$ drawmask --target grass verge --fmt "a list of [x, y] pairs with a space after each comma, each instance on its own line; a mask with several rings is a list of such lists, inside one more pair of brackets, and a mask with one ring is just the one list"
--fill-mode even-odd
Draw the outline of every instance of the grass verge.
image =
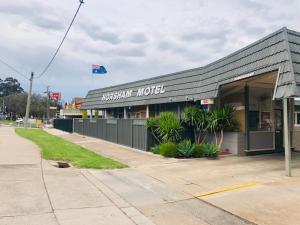
[[0, 124], [7, 125], [9, 125], [16, 126], [16, 125], [15, 121], [11, 120], [0, 120]]
[[15, 130], [17, 134], [36, 143], [41, 149], [41, 154], [43, 159], [50, 160], [62, 160], [70, 163], [74, 166], [80, 168], [108, 169], [119, 168], [124, 168], [128, 166], [116, 161], [109, 158], [104, 157], [78, 145], [65, 140], [61, 138], [50, 134], [42, 130], [38, 129], [32, 129], [16, 128]]

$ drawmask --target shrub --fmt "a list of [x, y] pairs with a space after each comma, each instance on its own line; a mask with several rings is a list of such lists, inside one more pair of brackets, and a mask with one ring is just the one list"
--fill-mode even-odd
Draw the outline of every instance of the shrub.
[[194, 144], [194, 148], [193, 157], [195, 158], [199, 158], [204, 156], [204, 145], [202, 144]]
[[208, 144], [203, 144], [204, 154], [206, 157], [215, 158], [217, 157], [219, 150], [217, 146], [213, 144], [207, 143]]
[[184, 140], [179, 143], [177, 148], [178, 152], [178, 156], [188, 158], [192, 157], [192, 156], [194, 152], [194, 148], [195, 148], [191, 141], [192, 140]]
[[151, 152], [155, 154], [160, 154], [160, 145], [156, 145], [150, 149]]
[[88, 117], [88, 115], [87, 110], [82, 110], [82, 117], [83, 119], [87, 119]]
[[164, 156], [165, 157], [175, 157], [179, 154], [177, 154], [177, 149], [176, 144], [175, 144], [171, 142], [167, 142], [165, 143], [164, 143], [160, 145], [159, 144], [159, 148], [160, 154]]
[[[224, 130], [232, 125], [233, 118], [235, 110], [233, 107], [229, 106], [225, 106], [225, 107], [217, 109], [211, 112], [209, 119], [209, 128], [215, 135], [216, 146], [220, 149], [222, 145], [224, 137]], [[217, 132], [220, 132], [220, 140], [218, 140]]]
[[160, 113], [159, 117], [153, 118], [151, 117], [147, 119], [147, 124], [146, 122], [147, 127], [151, 132], [153, 136], [156, 140], [158, 143], [167, 142], [177, 142], [181, 137], [181, 133], [183, 129], [181, 122], [179, 118], [177, 118], [176, 114], [171, 112], [163, 112], [161, 113]]
[[184, 116], [183, 121], [189, 126], [193, 128], [195, 143], [200, 144], [201, 142], [202, 144], [205, 139], [208, 127], [209, 118], [210, 114], [209, 112], [204, 110], [200, 110], [194, 106], [189, 106], [184, 109]]
[[181, 133], [183, 130], [183, 126], [182, 128], [181, 122], [177, 117], [175, 113], [169, 112], [165, 112], [161, 113], [157, 120], [157, 126], [156, 130], [155, 130], [160, 138], [163, 142], [177, 142], [181, 137]]
[[95, 119], [98, 119], [99, 117], [99, 111], [97, 110], [95, 110]]

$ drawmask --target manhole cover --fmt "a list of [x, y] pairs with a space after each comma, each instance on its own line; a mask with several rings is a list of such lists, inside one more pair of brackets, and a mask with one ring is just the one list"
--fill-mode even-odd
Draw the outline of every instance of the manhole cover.
[[60, 168], [67, 168], [71, 166], [67, 163], [65, 162], [57, 162], [57, 167]]

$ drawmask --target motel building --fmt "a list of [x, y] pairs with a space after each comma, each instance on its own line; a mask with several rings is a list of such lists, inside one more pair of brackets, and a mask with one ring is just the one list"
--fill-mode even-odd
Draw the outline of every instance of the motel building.
[[271, 152], [285, 152], [286, 164], [286, 174], [290, 176], [290, 165], [291, 149], [300, 150], [300, 101], [296, 101], [300, 94], [300, 33], [287, 29], [285, 27], [223, 58], [202, 67], [123, 84], [89, 91], [80, 109], [93, 110], [98, 110], [103, 118], [143, 119], [158, 116], [160, 112], [171, 111], [181, 117], [185, 107], [192, 105], [208, 110], [226, 105], [235, 106], [235, 117], [239, 124], [238, 131], [225, 133], [224, 147], [234, 154], [242, 155]]

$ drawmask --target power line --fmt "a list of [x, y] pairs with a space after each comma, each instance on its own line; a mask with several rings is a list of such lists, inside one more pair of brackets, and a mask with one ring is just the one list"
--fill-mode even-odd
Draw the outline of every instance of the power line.
[[69, 32], [79, 11], [81, 7], [84, 2], [83, 0], [79, 0], [80, 3], [76, 11], [75, 15], [74, 15], [70, 24], [63, 38], [55, 52], [51, 59], [47, 65], [44, 69], [36, 78], [37, 79], [43, 76], [47, 71], [51, 65], [58, 53], [67, 36], [67, 35]]
[[4, 60], [0, 59], [0, 62], [15, 72], [26, 79], [27, 80], [29, 80], [29, 78], [25, 75], [16, 69], [12, 66], [6, 62]]

